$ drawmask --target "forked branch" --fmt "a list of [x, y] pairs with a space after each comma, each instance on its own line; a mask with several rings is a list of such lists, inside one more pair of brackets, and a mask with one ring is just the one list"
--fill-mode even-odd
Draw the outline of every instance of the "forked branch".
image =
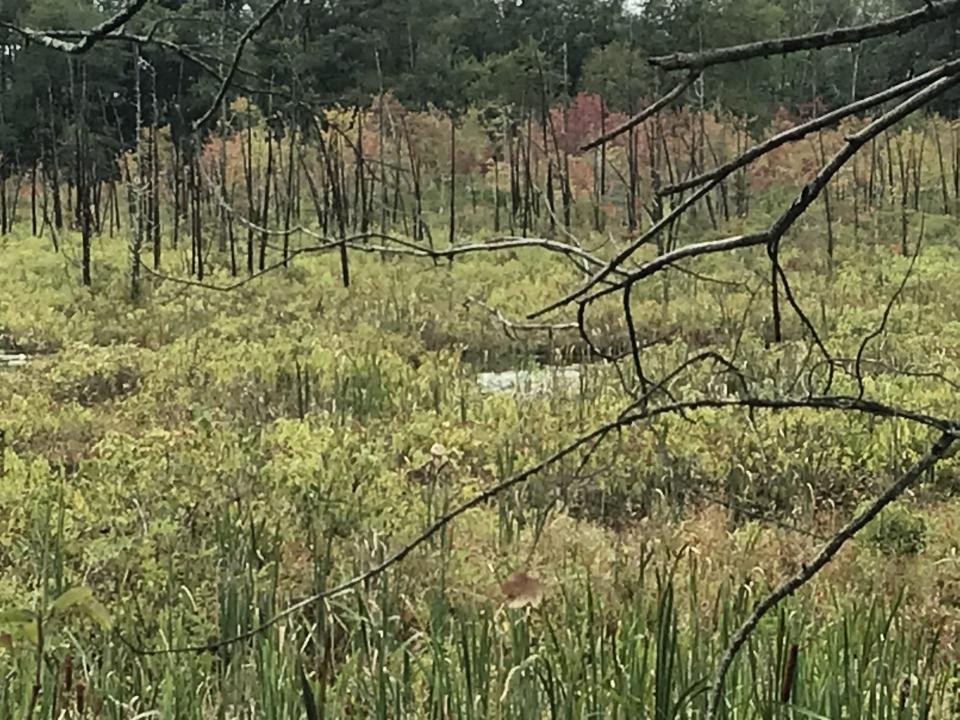
[[659, 194], [664, 196], [681, 192], [698, 186], [704, 183], [722, 180], [737, 170], [746, 166], [779, 147], [801, 139], [814, 132], [836, 125], [839, 121], [878, 106], [887, 101], [924, 87], [938, 79], [955, 74], [960, 70], [960, 61], [953, 61], [862, 99], [851, 103], [786, 130], [748, 149], [729, 162], [690, 178], [661, 188]]
[[[655, 274], [679, 260], [742, 248], [760, 246], [778, 242], [818, 197], [840, 169], [870, 140], [924, 106], [960, 82], [960, 63], [951, 69], [949, 74], [929, 84], [857, 132], [848, 136], [845, 144], [802, 189], [790, 206], [786, 208], [772, 225], [765, 231], [688, 245], [658, 256], [631, 272], [623, 279], [587, 295], [606, 276], [615, 263], [611, 262], [579, 288], [529, 315], [530, 320], [575, 301], [588, 303]], [[622, 263], [631, 253], [622, 251], [615, 260]]]

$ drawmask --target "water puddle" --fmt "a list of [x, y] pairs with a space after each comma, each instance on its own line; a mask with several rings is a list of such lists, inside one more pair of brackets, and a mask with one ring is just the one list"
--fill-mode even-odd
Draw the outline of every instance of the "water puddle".
[[21, 367], [27, 364], [28, 357], [25, 353], [8, 353], [0, 352], [0, 369]]
[[509, 370], [497, 372], [481, 372], [476, 377], [480, 390], [485, 393], [510, 393], [524, 395], [538, 395], [559, 390], [570, 391], [580, 389], [581, 367], [573, 364], [572, 366], [549, 366], [525, 370]]

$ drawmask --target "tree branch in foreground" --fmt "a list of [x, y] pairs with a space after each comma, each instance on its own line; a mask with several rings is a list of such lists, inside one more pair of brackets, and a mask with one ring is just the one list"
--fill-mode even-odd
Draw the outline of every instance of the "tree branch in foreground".
[[782, 55], [804, 50], [813, 50], [836, 45], [856, 43], [861, 41], [909, 31], [960, 12], [960, 0], [949, 0], [945, 2], [934, 2], [930, 0], [925, 7], [905, 14], [866, 24], [844, 27], [797, 36], [767, 40], [708, 50], [702, 52], [678, 53], [650, 58], [650, 63], [664, 70], [701, 70], [707, 67], [755, 58]]
[[[584, 297], [604, 276], [607, 267], [589, 279], [584, 285], [565, 296], [528, 315], [528, 319], [534, 319], [579, 299], [579, 303], [589, 303], [660, 271], [678, 260], [740, 248], [751, 247], [778, 242], [816, 199], [834, 176], [867, 142], [960, 82], [960, 64], [950, 74], [928, 85], [885, 113], [862, 129], [846, 138], [846, 144], [821, 168], [771, 226], [765, 231], [688, 245], [658, 256], [628, 274], [626, 278]], [[620, 253], [615, 260], [624, 260], [627, 253]]]
[[661, 196], [675, 194], [698, 186], [707, 182], [722, 180], [737, 170], [748, 165], [773, 150], [785, 144], [805, 137], [811, 133], [836, 124], [843, 119], [872, 108], [896, 97], [918, 89], [938, 79], [957, 73], [960, 69], [960, 61], [953, 61], [867, 97], [851, 103], [801, 124], [788, 129], [748, 149], [728, 162], [695, 176], [661, 188], [658, 192]]
[[933, 445], [907, 472], [891, 485], [865, 510], [855, 517], [834, 536], [808, 565], [804, 565], [795, 575], [786, 580], [758, 603], [750, 615], [734, 634], [722, 657], [711, 685], [707, 717], [716, 718], [720, 714], [725, 678], [735, 657], [766, 613], [813, 578], [837, 553], [843, 546], [850, 539], [940, 460], [946, 457], [957, 437], [955, 431], [944, 433]]
[[75, 42], [54, 37], [43, 31], [18, 26], [5, 22], [0, 22], [0, 26], [16, 32], [28, 40], [48, 48], [69, 54], [82, 54], [87, 52], [99, 41], [122, 26], [139, 12], [148, 0], [133, 0], [114, 15], [86, 32], [82, 33], [81, 39]]

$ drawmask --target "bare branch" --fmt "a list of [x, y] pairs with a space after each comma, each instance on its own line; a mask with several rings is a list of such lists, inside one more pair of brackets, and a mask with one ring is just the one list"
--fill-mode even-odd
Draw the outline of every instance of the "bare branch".
[[640, 383], [641, 391], [645, 392], [650, 382], [643, 372], [640, 354], [640, 345], [630, 303], [630, 296], [633, 285], [629, 285], [624, 289], [623, 298], [623, 311], [628, 333], [629, 345], [629, 349], [633, 364], [635, 374]]
[[734, 634], [722, 657], [712, 682], [708, 705], [707, 718], [717, 718], [720, 713], [725, 678], [737, 653], [755, 629], [765, 614], [812, 579], [839, 551], [843, 545], [938, 462], [947, 455], [957, 437], [956, 429], [944, 433], [918, 461], [861, 513], [854, 518], [829, 541], [809, 564], [804, 564], [797, 573], [785, 581], [758, 603], [748, 618]]
[[884, 333], [890, 315], [895, 304], [902, 294], [915, 268], [923, 243], [925, 223], [925, 215], [921, 215], [921, 226], [915, 250], [907, 269], [902, 278], [900, 283], [886, 305], [880, 321], [876, 328], [864, 337], [858, 349], [854, 365], [854, 371], [858, 387], [858, 393], [861, 398], [865, 391], [862, 369], [863, 356], [870, 342]]
[[[766, 244], [770, 239], [769, 232], [761, 232], [734, 236], [718, 240], [696, 243], [678, 248], [655, 258], [629, 274], [626, 279], [619, 283], [607, 287], [585, 298], [581, 302], [592, 302], [600, 297], [621, 289], [627, 284], [635, 282], [654, 274], [670, 266], [674, 263], [682, 259]], [[549, 306], [542, 311], [538, 311], [537, 315], [553, 308]], [[570, 300], [564, 299], [557, 307]]]
[[[457, 256], [482, 252], [512, 250], [523, 248], [539, 248], [566, 256], [580, 272], [586, 273], [589, 266], [602, 266], [604, 262], [577, 245], [546, 238], [535, 238], [519, 236], [499, 236], [480, 243], [464, 243], [438, 249], [389, 234], [373, 231], [353, 235], [341, 241], [326, 237], [302, 225], [283, 230], [274, 230], [252, 222], [229, 203], [224, 194], [222, 185], [205, 175], [215, 189], [219, 206], [244, 226], [262, 234], [284, 236], [295, 234], [304, 234], [320, 243], [320, 247], [307, 248], [312, 252], [341, 246], [364, 252], [451, 260]], [[372, 239], [378, 239], [396, 246], [386, 245], [372, 245], [365, 242]], [[227, 287], [206, 286], [210, 289], [229, 290], [238, 285]], [[286, 265], [279, 262], [267, 270], [271, 270]], [[615, 272], [624, 277], [625, 272], [616, 268]], [[263, 270], [247, 280], [263, 275]], [[570, 234], [572, 241], [577, 240]]]
[[605, 143], [630, 130], [658, 112], [679, 97], [699, 76], [700, 72], [693, 72], [686, 78], [659, 99], [633, 116], [623, 123], [580, 147], [580, 151], [586, 151]]
[[807, 330], [814, 344], [820, 351], [828, 366], [828, 371], [823, 393], [828, 393], [832, 385], [834, 372], [833, 358], [812, 322], [800, 306], [793, 292], [787, 277], [777, 257], [774, 254], [773, 261], [774, 271], [781, 283], [788, 302], [801, 322]]
[[950, 75], [937, 80], [885, 113], [858, 132], [848, 136], [845, 144], [802, 190], [792, 203], [766, 231], [688, 245], [657, 257], [628, 274], [626, 278], [586, 297], [582, 297], [591, 287], [590, 282], [576, 291], [536, 312], [529, 315], [531, 319], [580, 298], [579, 302], [588, 303], [656, 273], [681, 259], [777, 242], [817, 198], [836, 173], [871, 139], [895, 124], [960, 82], [960, 65]]
[[576, 330], [578, 325], [574, 322], [557, 324], [543, 323], [527, 323], [511, 320], [499, 309], [473, 296], [468, 296], [463, 304], [468, 309], [472, 304], [482, 308], [495, 318], [502, 326], [506, 335], [512, 339], [516, 338], [515, 331], [539, 331], [556, 332]]
[[290, 260], [299, 255], [324, 252], [339, 248], [343, 241], [335, 240], [322, 244], [298, 249], [290, 252], [286, 259], [267, 266], [255, 273], [227, 285], [217, 285], [197, 280], [168, 275], [154, 270], [141, 260], [139, 261], [141, 269], [154, 278], [182, 285], [220, 292], [232, 292], [280, 268], [287, 266]]
[[[932, 370], [913, 370], [876, 359], [862, 358], [860, 372], [864, 377], [868, 374], [863, 365], [869, 365], [875, 368], [877, 374], [887, 373], [914, 378], [935, 380], [944, 384], [955, 390], [960, 390], [960, 382], [947, 377], [943, 372]], [[834, 365], [855, 378], [856, 372], [856, 357], [835, 357], [832, 361]], [[811, 368], [811, 373], [826, 364], [827, 361], [820, 361]]]
[[620, 272], [620, 266], [634, 253], [641, 247], [647, 244], [663, 230], [668, 227], [697, 201], [709, 192], [720, 180], [705, 185], [688, 197], [669, 213], [651, 227], [604, 265], [580, 287], [571, 292], [567, 295], [528, 315], [531, 320], [565, 305], [582, 296], [598, 284], [602, 282], [611, 274]]
[[877, 106], [889, 100], [920, 88], [940, 78], [955, 74], [960, 70], [960, 60], [943, 65], [870, 96], [849, 104], [804, 123], [788, 129], [749, 149], [730, 161], [715, 168], [677, 183], [665, 186], [659, 190], [659, 195], [668, 195], [678, 193], [710, 181], [719, 181], [782, 145], [801, 139], [811, 133], [836, 124], [843, 119]]
[[691, 53], [678, 53], [650, 58], [650, 63], [665, 70], [701, 70], [707, 67], [755, 58], [782, 55], [804, 50], [812, 50], [837, 45], [854, 43], [869, 39], [907, 32], [929, 23], [946, 18], [960, 11], [960, 0], [949, 0], [945, 2], [931, 2], [923, 8], [905, 14], [866, 24], [839, 28], [792, 37], [761, 41]]
[[[620, 415], [622, 423], [629, 425], [642, 420], [649, 420], [662, 415], [709, 409], [739, 408], [743, 409], [779, 411], [798, 409], [850, 411], [892, 419], [902, 419], [921, 424], [948, 434], [960, 435], [960, 422], [871, 400], [844, 395], [831, 395], [796, 398], [772, 398], [752, 397], [708, 398], [677, 402], [634, 413], [629, 409]], [[638, 407], [635, 402], [630, 408]]]
[[287, 0], [274, 0], [269, 7], [248, 26], [239, 39], [236, 46], [233, 59], [222, 81], [215, 97], [204, 114], [193, 123], [193, 128], [197, 129], [204, 125], [219, 109], [236, 73], [246, 45], [256, 32], [285, 4]]
[[[469, 243], [441, 248], [430, 248], [398, 237], [376, 232], [361, 233], [350, 236], [342, 240], [325, 237], [307, 228], [299, 226], [286, 230], [273, 230], [261, 227], [237, 214], [237, 218], [241, 223], [258, 231], [279, 236], [302, 233], [317, 240], [318, 244], [291, 251], [286, 261], [281, 260], [247, 277], [227, 285], [216, 285], [186, 278], [181, 278], [156, 272], [142, 264], [143, 268], [151, 275], [159, 279], [208, 290], [227, 292], [235, 290], [274, 271], [287, 266], [289, 260], [299, 255], [321, 253], [344, 247], [360, 252], [389, 254], [432, 259], [452, 259], [458, 256], [483, 252], [508, 251], [524, 248], [538, 248], [563, 255], [572, 260], [578, 269], [582, 269], [576, 258], [599, 266], [602, 262], [581, 248], [546, 238], [533, 238], [514, 236], [497, 237], [485, 242]], [[367, 243], [371, 239], [379, 239], [392, 244], [376, 245]], [[558, 329], [562, 326], [544, 326], [543, 328], [553, 327]]]
[[82, 34], [80, 40], [74, 42], [55, 37], [48, 32], [17, 26], [7, 22], [0, 21], [0, 26], [18, 33], [26, 39], [51, 49], [69, 54], [83, 54], [90, 50], [95, 44], [114, 31], [121, 27], [142, 9], [148, 0], [133, 0], [114, 15]]
[[[365, 234], [365, 237], [382, 239], [397, 244], [402, 248], [377, 247], [357, 248], [372, 251], [380, 251], [440, 259], [449, 259], [462, 255], [493, 251], [513, 250], [524, 248], [539, 248], [575, 259], [583, 260], [594, 266], [603, 265], [603, 261], [577, 246], [546, 238], [536, 238], [520, 236], [499, 236], [483, 242], [457, 244], [442, 248], [431, 248], [394, 236], [373, 232]], [[578, 269], [583, 270], [579, 263], [575, 263]], [[621, 271], [621, 276], [626, 276], [625, 272]]]

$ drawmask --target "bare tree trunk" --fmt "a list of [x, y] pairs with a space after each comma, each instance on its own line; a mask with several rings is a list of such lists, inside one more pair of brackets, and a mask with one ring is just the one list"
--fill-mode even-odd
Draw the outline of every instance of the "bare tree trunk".
[[193, 165], [194, 229], [194, 234], [196, 249], [196, 268], [198, 281], [205, 277], [205, 261], [203, 236], [202, 207], [202, 178], [199, 166], [199, 156], [196, 152], [192, 157]]
[[523, 177], [524, 181], [523, 194], [523, 210], [522, 233], [524, 236], [528, 235], [530, 230], [532, 217], [532, 188], [533, 180], [531, 173], [532, 131], [532, 113], [525, 107], [526, 117], [526, 137], [522, 139], [524, 148], [523, 157]]
[[449, 230], [448, 241], [451, 246], [455, 243], [456, 223], [455, 212], [456, 190], [456, 121], [452, 114], [450, 117], [450, 192], [449, 215]]
[[[91, 256], [91, 239], [92, 234], [86, 153], [87, 149], [86, 107], [86, 67], [81, 59], [82, 76], [81, 81], [80, 99], [74, 101], [75, 113], [75, 176], [77, 196], [76, 215], [81, 231], [81, 272], [83, 285], [88, 286], [92, 285]], [[76, 63], [70, 62], [71, 95], [76, 99]]]
[[499, 183], [499, 165], [496, 154], [494, 152], [493, 159], [494, 181], [493, 193], [494, 195], [494, 233], [498, 234], [500, 231], [500, 206]]
[[5, 235], [8, 231], [8, 218], [7, 195], [7, 166], [5, 161], [0, 160], [0, 235]]
[[896, 147], [899, 165], [900, 185], [900, 209], [901, 231], [901, 252], [904, 257], [909, 256], [908, 247], [908, 228], [907, 209], [909, 193], [909, 187], [907, 175], [907, 166], [903, 154], [900, 138], [896, 139]]
[[180, 224], [182, 211], [182, 189], [183, 185], [182, 178], [182, 163], [179, 139], [176, 139], [172, 146], [172, 163], [171, 174], [173, 202], [171, 217], [172, 228], [171, 241], [171, 246], [175, 251], [178, 247], [179, 243]]
[[346, 244], [346, 210], [342, 201], [343, 192], [341, 182], [341, 177], [337, 172], [331, 157], [332, 153], [321, 135], [320, 140], [320, 149], [333, 196], [334, 211], [337, 220], [340, 243], [339, 247], [342, 283], [344, 287], [349, 287], [350, 281], [348, 254]]
[[920, 197], [922, 174], [923, 160], [926, 142], [926, 131], [925, 128], [921, 134], [920, 146], [918, 151], [914, 154], [913, 139], [911, 135], [911, 145], [910, 154], [912, 159], [913, 193], [913, 204], [914, 210], [919, 211], [920, 207]]
[[38, 160], [34, 158], [31, 169], [31, 232], [33, 236], [37, 236], [38, 232], [37, 211], [37, 180]]
[[130, 243], [130, 277], [131, 299], [136, 302], [141, 295], [140, 278], [140, 256], [143, 239], [144, 213], [146, 199], [144, 195], [144, 159], [142, 149], [143, 119], [142, 114], [142, 93], [140, 60], [140, 45], [134, 43], [135, 110], [134, 146], [137, 169], [135, 196], [135, 202], [130, 203], [131, 211], [135, 214], [130, 219], [131, 238]]
[[294, 204], [294, 183], [296, 162], [294, 155], [297, 139], [297, 133], [295, 124], [291, 121], [290, 138], [287, 165], [287, 172], [286, 195], [284, 213], [283, 258], [284, 266], [288, 266], [290, 255], [290, 232], [291, 221]]
[[259, 219], [260, 225], [263, 229], [260, 239], [258, 261], [258, 267], [261, 272], [266, 268], [266, 252], [268, 239], [268, 235], [266, 229], [269, 223], [269, 208], [271, 188], [271, 181], [273, 173], [273, 152], [272, 133], [268, 128], [266, 136], [267, 144], [267, 162], [264, 183], [264, 190], [262, 208]]
[[944, 215], [949, 214], [950, 208], [947, 180], [943, 150], [941, 141], [939, 124], [934, 121], [934, 135], [937, 153], [939, 171], [940, 177], [942, 204]]
[[246, 136], [245, 148], [243, 160], [245, 185], [246, 189], [248, 222], [247, 227], [247, 270], [249, 275], [253, 275], [255, 270], [254, 231], [252, 223], [256, 222], [256, 205], [253, 186], [253, 154], [252, 125], [248, 120]]
[[[830, 187], [824, 187], [823, 194], [825, 218], [827, 229], [827, 244], [828, 266], [832, 272], [834, 257], [834, 248], [835, 242], [833, 226], [833, 219], [831, 210]], [[827, 161], [824, 148], [822, 131], [818, 135], [818, 162], [822, 164]]]
[[54, 118], [52, 87], [48, 85], [49, 113], [49, 126], [51, 139], [49, 147], [50, 159], [50, 181], [53, 209], [53, 220], [55, 228], [59, 231], [63, 226], [63, 215], [60, 191], [60, 174], [56, 140], [57, 136]]
[[355, 175], [355, 215], [359, 213], [359, 217], [355, 219], [355, 226], [359, 226], [361, 234], [367, 232], [368, 226], [367, 203], [366, 166], [363, 145], [363, 109], [358, 106], [357, 111], [358, 124]]
[[860, 232], [860, 182], [858, 172], [858, 157], [854, 156], [852, 160], [853, 186], [852, 201], [854, 217], [854, 237], [855, 245], [859, 246]]

